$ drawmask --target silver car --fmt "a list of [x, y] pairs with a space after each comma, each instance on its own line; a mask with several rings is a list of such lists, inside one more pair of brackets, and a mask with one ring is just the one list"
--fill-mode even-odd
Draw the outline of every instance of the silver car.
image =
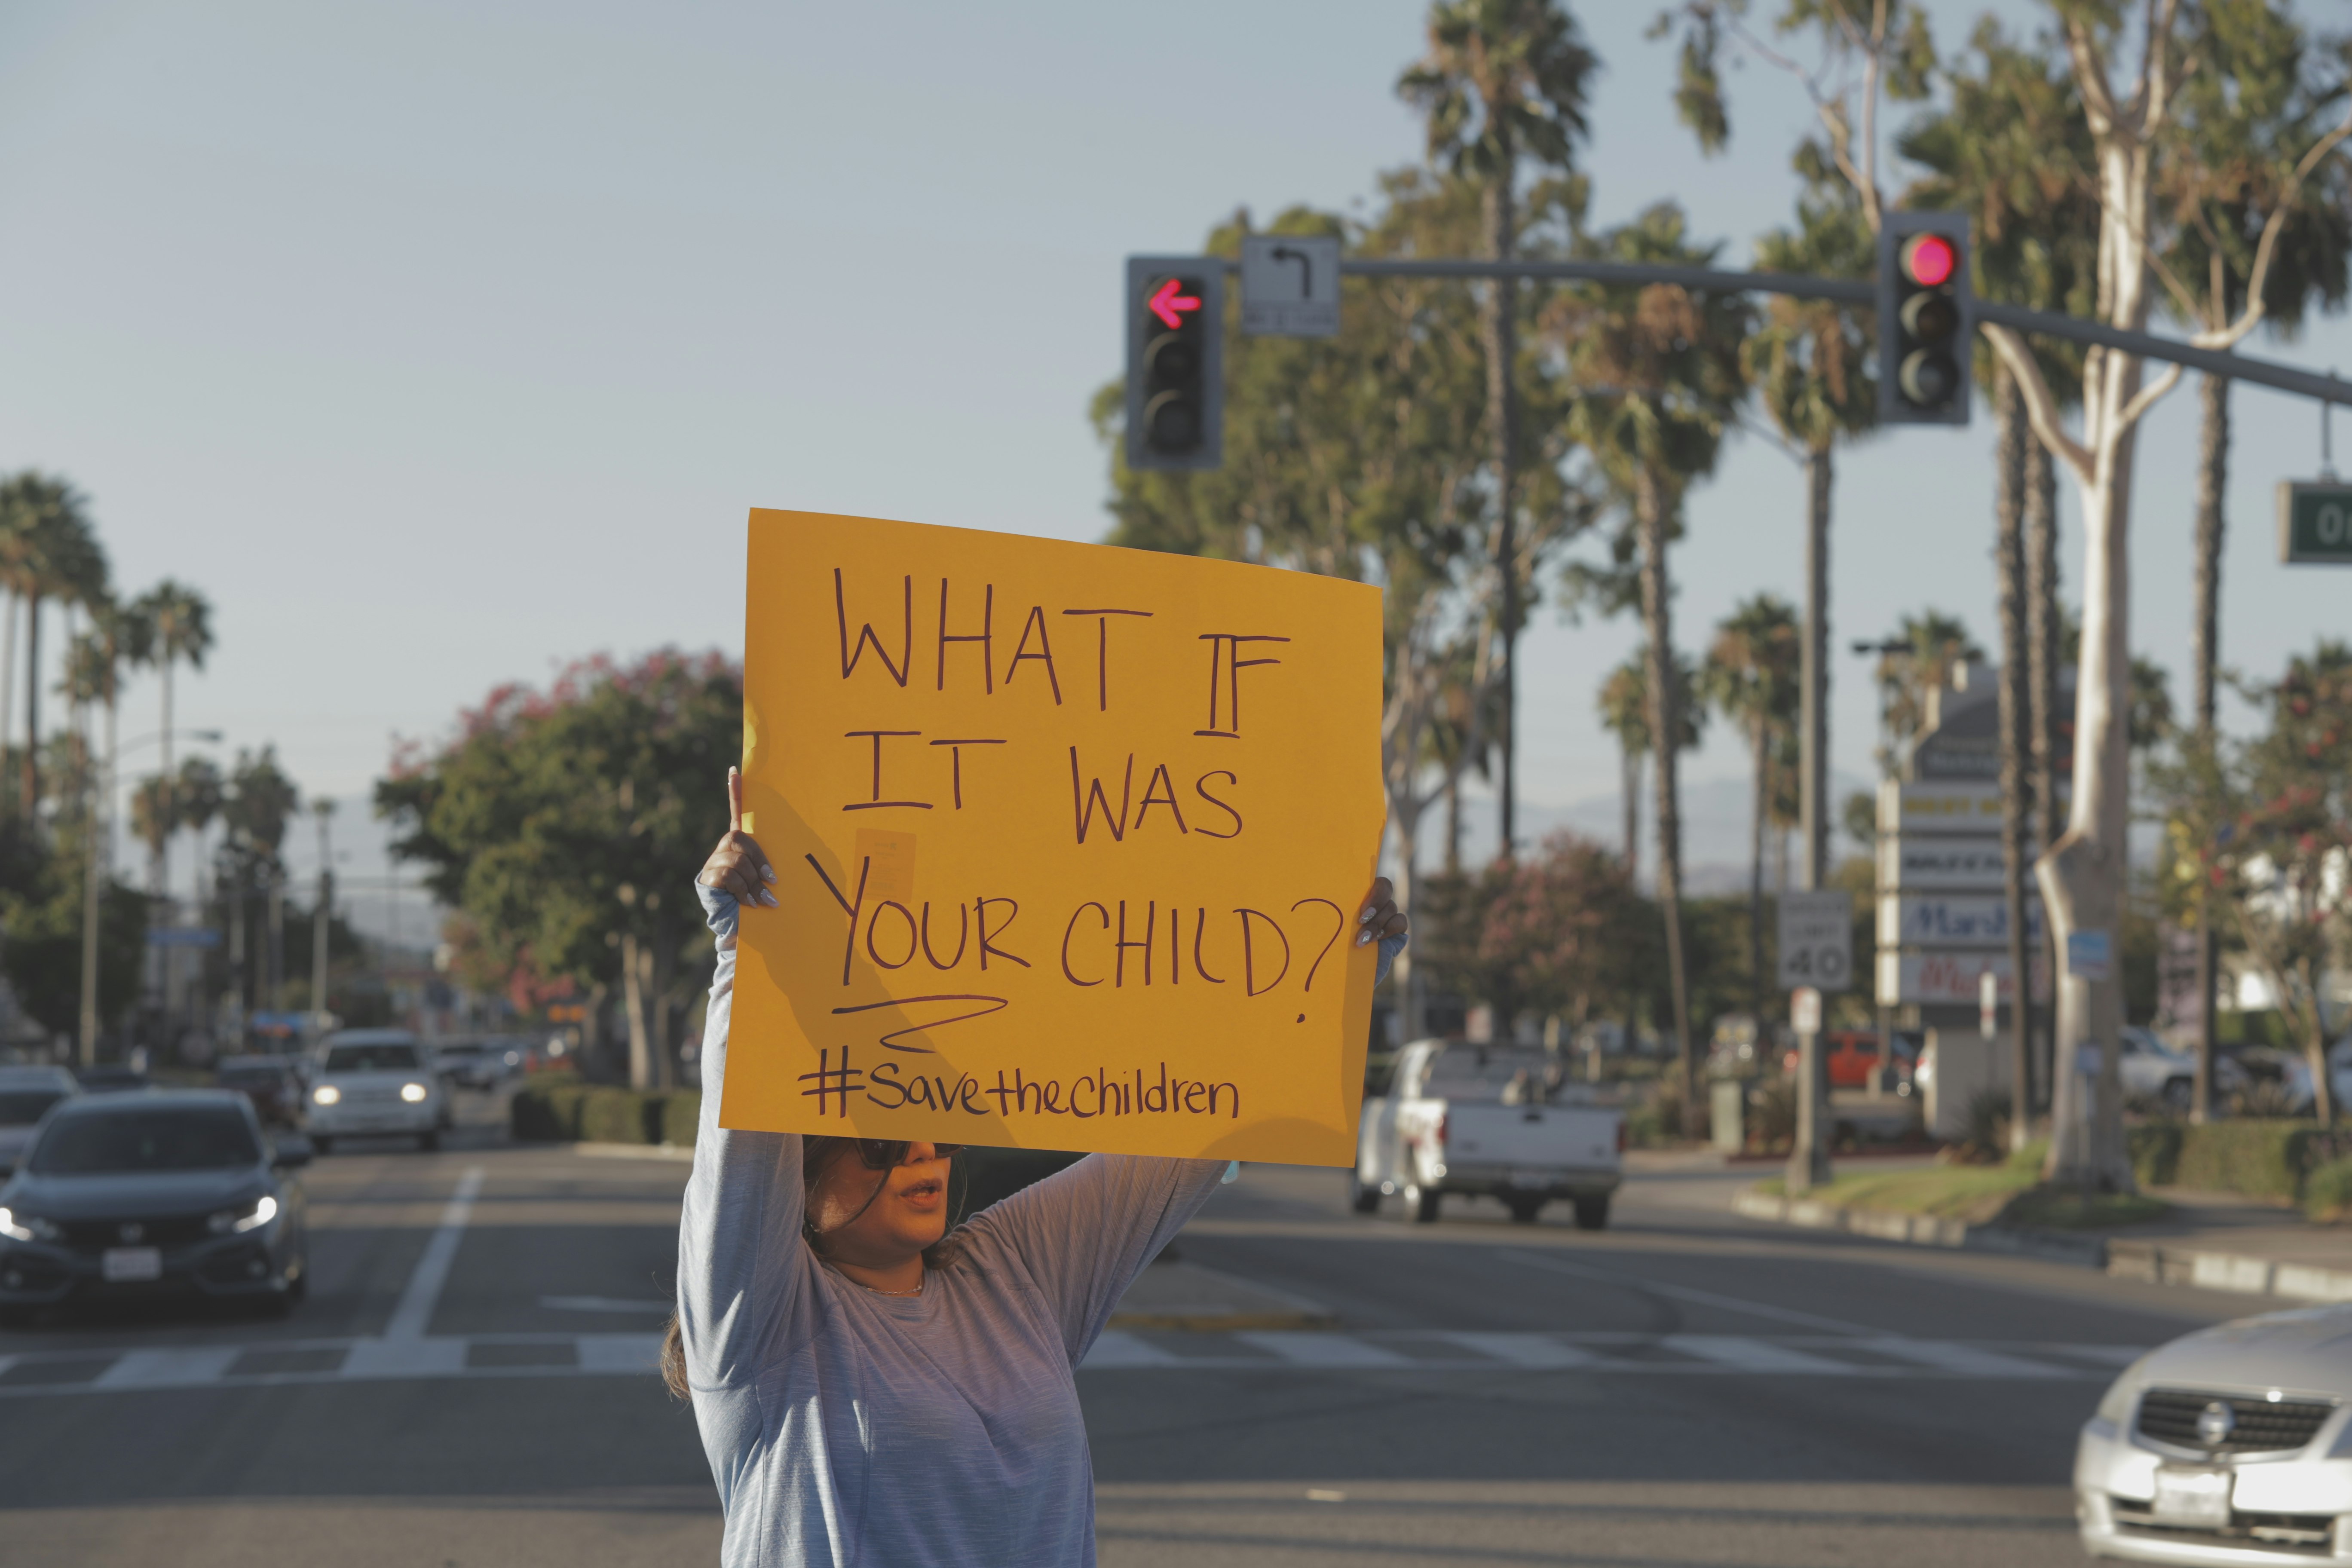
[[2155, 1350], [2129, 1367], [2109, 1389], [2080, 1435], [2074, 1478], [2082, 1540], [2093, 1555], [2179, 1564], [2280, 1564], [2352, 1556], [2352, 1304], [2270, 1313], [2208, 1328]]
[[82, 1092], [76, 1078], [64, 1068], [52, 1066], [0, 1066], [0, 1177], [8, 1174], [19, 1163], [46, 1112], [57, 1102]]

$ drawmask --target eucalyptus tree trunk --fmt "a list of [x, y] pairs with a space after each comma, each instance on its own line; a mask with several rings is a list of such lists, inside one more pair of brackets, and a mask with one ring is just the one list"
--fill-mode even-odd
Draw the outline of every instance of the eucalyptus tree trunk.
[[2032, 802], [2029, 772], [2032, 749], [2027, 680], [2024, 515], [2026, 509], [2026, 447], [2032, 441], [2019, 385], [2005, 367], [1998, 371], [1996, 400], [1998, 419], [1996, 563], [2002, 665], [1999, 694], [1999, 742], [2008, 954], [2011, 972], [2011, 1151], [2023, 1150], [2032, 1139], [2033, 1069], [2032, 992], [2026, 933], [2026, 881], [2032, 855], [2027, 819]]
[[1692, 1031], [1680, 908], [1680, 858], [1677, 737], [1680, 733], [1680, 692], [1672, 644], [1670, 585], [1667, 572], [1667, 502], [1657, 474], [1646, 461], [1636, 468], [1634, 498], [1642, 555], [1639, 579], [1649, 662], [1648, 716], [1654, 777], [1658, 863], [1655, 886], [1664, 928], [1672, 1023], [1682, 1057], [1684, 1134], [1692, 1140], [1702, 1136], [1706, 1108], [1700, 1098], [1698, 1053]]
[[[2202, 422], [2196, 503], [2192, 643], [2194, 724], [2199, 740], [2210, 746], [2216, 735], [2216, 676], [2220, 642], [2220, 586], [2226, 523], [2224, 501], [2231, 437], [2228, 378], [2207, 375], [2200, 384]], [[2201, 1125], [2212, 1113], [2218, 938], [2201, 905], [2197, 923], [2195, 1058], [2190, 1120]]]
[[[1516, 812], [1516, 644], [1519, 616], [1516, 500], [1517, 403], [1514, 367], [1516, 350], [1515, 283], [1498, 277], [1489, 283], [1484, 305], [1490, 422], [1496, 484], [1495, 563], [1499, 575], [1500, 630], [1503, 644], [1498, 805], [1498, 853], [1507, 857], [1513, 852]], [[1512, 160], [1505, 158], [1502, 171], [1486, 184], [1483, 210], [1490, 258], [1504, 260], [1512, 255], [1515, 229]]]
[[[2030, 794], [2035, 805], [2035, 828], [2031, 843], [2034, 858], [2056, 842], [2061, 831], [2057, 784], [2059, 753], [2058, 676], [2063, 652], [2057, 596], [2060, 578], [2057, 551], [2057, 468], [2052, 455], [2038, 438], [2026, 442], [2024, 546], [2029, 717], [2032, 763]], [[2054, 1054], [2045, 1038], [2036, 1055], [2039, 1080], [2045, 1095], [2036, 1107], [2046, 1110]], [[2054, 982], [2059, 957], [2046, 920], [2042, 956]]]
[[1809, 890], [1822, 889], [1829, 876], [1830, 813], [1829, 689], [1831, 662], [1828, 657], [1830, 527], [1833, 475], [1832, 447], [1824, 443], [1809, 451], [1806, 461], [1809, 502], [1805, 552], [1806, 602], [1801, 662], [1800, 831], [1803, 840], [1800, 887]]
[[650, 951], [634, 931], [624, 931], [621, 942], [624, 1011], [626, 1021], [630, 1088], [643, 1091], [656, 1086], [655, 1045], [646, 1005], [649, 999]]

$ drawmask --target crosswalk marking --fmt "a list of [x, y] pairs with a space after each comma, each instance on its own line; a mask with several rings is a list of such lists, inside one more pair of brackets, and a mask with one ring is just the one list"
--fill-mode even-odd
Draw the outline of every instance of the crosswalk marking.
[[[1341, 1331], [1266, 1331], [1230, 1333], [1114, 1330], [1101, 1334], [1080, 1367], [1087, 1372], [1222, 1371], [1341, 1375], [1566, 1373], [1585, 1376], [1790, 1376], [2105, 1381], [2142, 1352], [2140, 1347], [2057, 1343], [1997, 1344], [1888, 1336], [1666, 1334], [1423, 1330]], [[653, 1333], [384, 1337], [0, 1353], [0, 1397], [55, 1397], [146, 1391], [478, 1377], [644, 1375], [657, 1371], [662, 1336]]]
[[1239, 1332], [1233, 1337], [1241, 1342], [1269, 1352], [1289, 1364], [1318, 1369], [1351, 1369], [1406, 1367], [1416, 1364], [1410, 1359], [1358, 1337], [1336, 1332], [1265, 1331]]
[[1836, 1361], [1765, 1340], [1743, 1336], [1680, 1334], [1666, 1336], [1659, 1342], [1664, 1348], [1707, 1362], [1751, 1373], [1852, 1375], [1858, 1370], [1854, 1363]]
[[1446, 1342], [1503, 1363], [1533, 1369], [1552, 1370], [1591, 1365], [1596, 1358], [1591, 1352], [1547, 1336], [1520, 1333], [1462, 1331], [1449, 1331], [1440, 1336]]

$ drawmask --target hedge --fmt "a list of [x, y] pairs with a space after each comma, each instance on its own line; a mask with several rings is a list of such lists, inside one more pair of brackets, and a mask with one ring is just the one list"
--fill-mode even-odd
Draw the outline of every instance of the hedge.
[[2238, 1120], [2200, 1125], [2150, 1124], [2126, 1130], [2134, 1173], [2143, 1185], [2239, 1193], [2252, 1196], [2295, 1200], [2303, 1194], [2306, 1178], [2326, 1149], [2316, 1123], [2278, 1120]]
[[647, 1145], [694, 1144], [701, 1096], [694, 1090], [639, 1091], [614, 1086], [589, 1086], [569, 1078], [536, 1077], [516, 1092], [510, 1104], [510, 1133], [519, 1142], [594, 1142]]
[[2315, 1166], [2305, 1177], [2302, 1204], [2307, 1216], [2323, 1223], [2342, 1223], [2352, 1218], [2352, 1157], [2334, 1159]]

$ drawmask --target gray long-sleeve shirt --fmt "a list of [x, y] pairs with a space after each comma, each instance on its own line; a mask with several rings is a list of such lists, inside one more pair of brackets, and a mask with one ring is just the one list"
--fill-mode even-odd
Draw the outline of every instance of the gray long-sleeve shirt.
[[[1073, 1372], [1134, 1277], [1199, 1208], [1224, 1173], [1226, 1163], [1097, 1154], [984, 1210], [960, 1232], [962, 1245], [912, 1299], [877, 1295], [821, 1263], [802, 1240], [801, 1139], [796, 1135], [729, 1131], [719, 1126], [736, 953], [721, 949], [704, 1033], [702, 1114], [681, 1224], [677, 1296], [694, 1409], [726, 1515], [721, 1561], [731, 1568], [1086, 1568], [1095, 1563], [1093, 1474]], [[729, 896], [699, 887], [713, 931], [732, 935], [738, 910]]]

